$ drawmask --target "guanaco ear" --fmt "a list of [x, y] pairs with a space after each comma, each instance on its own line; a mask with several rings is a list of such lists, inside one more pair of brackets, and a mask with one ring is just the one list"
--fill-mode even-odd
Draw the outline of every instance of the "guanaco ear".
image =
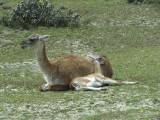
[[39, 39], [44, 40], [50, 37], [50, 35], [41, 35], [40, 34]]

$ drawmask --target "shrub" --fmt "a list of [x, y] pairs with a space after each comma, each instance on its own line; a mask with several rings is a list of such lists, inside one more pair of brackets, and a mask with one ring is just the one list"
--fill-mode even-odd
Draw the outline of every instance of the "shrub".
[[126, 0], [129, 2], [127, 3], [132, 3], [136, 0]]
[[4, 1], [0, 0], [0, 5], [3, 5], [4, 3]]
[[160, 3], [160, 0], [143, 0], [147, 3]]
[[75, 27], [79, 26], [79, 24], [80, 20], [79, 15], [72, 13], [74, 12], [70, 9], [67, 9], [63, 7], [56, 9], [55, 8], [53, 4], [50, 4], [45, 0], [43, 2], [39, 2], [39, 0], [29, 0], [25, 1], [22, 0], [20, 6], [19, 4], [15, 10], [13, 10], [13, 11], [9, 17], [4, 17], [3, 20], [3, 24], [10, 27], [14, 28], [21, 27], [24, 29], [29, 29], [31, 25], [32, 26], [41, 26], [60, 27], [66, 27], [71, 26]]
[[145, 0], [126, 0], [130, 3], [137, 2], [143, 2]]
[[160, 3], [160, 0], [126, 0], [130, 3], [143, 3], [141, 2], [148, 3]]

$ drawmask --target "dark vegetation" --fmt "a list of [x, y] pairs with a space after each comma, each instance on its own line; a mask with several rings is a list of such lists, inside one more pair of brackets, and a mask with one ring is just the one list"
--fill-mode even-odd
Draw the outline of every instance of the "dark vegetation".
[[[49, 1], [43, 0], [43, 2], [39, 0], [22, 0], [21, 2], [12, 12], [5, 15], [0, 14], [0, 23], [1, 23], [5, 26], [13, 28], [16, 28], [29, 29], [32, 27], [42, 26], [53, 27], [76, 27], [80, 26], [80, 19], [79, 15], [75, 13], [70, 9], [68, 9], [63, 6], [56, 8], [54, 4], [47, 2]], [[160, 3], [160, 0], [127, 0], [129, 4], [130, 3], [136, 3], [134, 4], [141, 3]], [[11, 7], [10, 5], [6, 5], [4, 1], [2, 0], [0, 0], [0, 7], [1, 5], [3, 9], [11, 9]]]
[[130, 3], [160, 3], [160, 0], [126, 0]]
[[18, 5], [16, 9], [12, 11], [12, 13], [8, 16], [3, 17], [2, 22], [4, 25], [13, 28], [19, 28], [28, 29], [32, 26], [34, 27], [38, 26], [57, 27], [75, 27], [79, 26], [80, 20], [80, 19], [79, 15], [74, 13], [71, 9], [68, 9], [64, 7], [55, 8], [55, 6], [51, 3], [50, 3], [45, 0], [42, 2], [41, 2], [38, 0], [30, 0], [24, 1], [22, 0], [20, 4]]

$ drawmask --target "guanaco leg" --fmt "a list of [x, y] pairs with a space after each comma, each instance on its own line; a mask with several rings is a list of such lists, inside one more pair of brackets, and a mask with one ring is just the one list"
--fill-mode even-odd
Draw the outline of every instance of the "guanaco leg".
[[130, 82], [126, 81], [114, 80], [110, 78], [106, 77], [101, 77], [103, 78], [96, 77], [96, 80], [103, 84], [103, 85], [110, 84], [120, 85], [125, 84], [129, 85], [139, 83], [137, 82]]

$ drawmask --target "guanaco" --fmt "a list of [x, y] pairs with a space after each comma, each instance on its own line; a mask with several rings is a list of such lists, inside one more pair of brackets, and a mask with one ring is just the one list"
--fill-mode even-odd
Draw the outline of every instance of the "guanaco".
[[[85, 76], [94, 72], [94, 66], [93, 62], [90, 58], [82, 56], [73, 55], [73, 54], [66, 55], [60, 58], [58, 58], [54, 60], [49, 60], [46, 55], [46, 51], [45, 44], [44, 40], [48, 38], [49, 38], [50, 35], [46, 35], [32, 34], [26, 40], [21, 43], [21, 46], [23, 49], [29, 47], [34, 47], [34, 50], [37, 62], [39, 66], [43, 76], [46, 82], [46, 84], [41, 85], [39, 88], [40, 91], [49, 91], [64, 90], [68, 90], [70, 89], [69, 85], [72, 79], [79, 77]], [[104, 61], [105, 59], [105, 63], [100, 65], [100, 68], [103, 75], [107, 77], [112, 77], [113, 73], [110, 63], [107, 57], [103, 55], [102, 54]]]
[[114, 80], [108, 77], [103, 76], [101, 72], [100, 66], [102, 63], [103, 65], [105, 61], [102, 56], [98, 55], [96, 56], [88, 56], [93, 60], [94, 64], [94, 73], [88, 75], [83, 77], [78, 77], [73, 79], [70, 84], [70, 88], [73, 90], [103, 90], [107, 89], [102, 86], [113, 84], [114, 85], [129, 84], [135, 84], [138, 82], [127, 82], [118, 80]]

